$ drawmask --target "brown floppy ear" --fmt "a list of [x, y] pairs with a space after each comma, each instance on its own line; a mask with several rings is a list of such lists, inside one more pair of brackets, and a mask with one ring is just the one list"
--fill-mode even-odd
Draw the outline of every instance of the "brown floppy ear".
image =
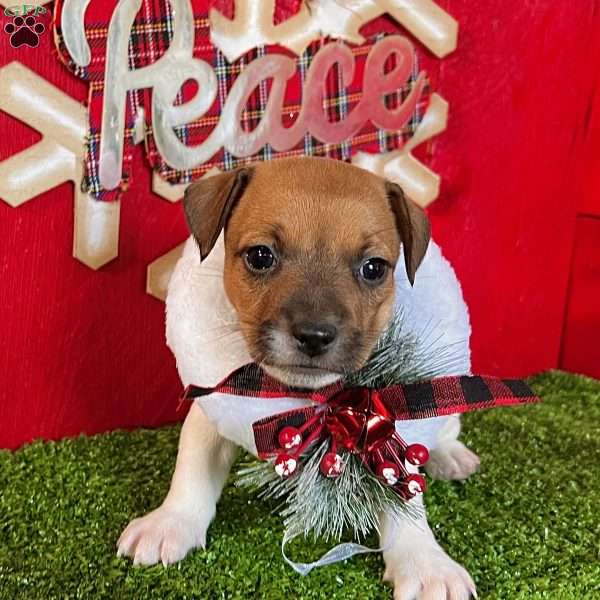
[[428, 218], [424, 210], [405, 196], [400, 186], [391, 182], [386, 182], [386, 193], [396, 219], [396, 224], [403, 246], [404, 260], [409, 281], [413, 286], [416, 271], [423, 259], [430, 239], [430, 226]]
[[238, 169], [203, 178], [189, 185], [184, 194], [183, 205], [188, 225], [199, 247], [201, 260], [205, 259], [211, 251], [237, 202], [242, 195], [250, 180], [252, 172], [251, 167]]

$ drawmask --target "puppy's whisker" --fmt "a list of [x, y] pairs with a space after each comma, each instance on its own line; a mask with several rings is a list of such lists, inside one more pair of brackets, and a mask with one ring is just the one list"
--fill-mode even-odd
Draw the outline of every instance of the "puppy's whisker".
[[231, 331], [224, 334], [223, 335], [211, 338], [210, 341], [211, 343], [214, 342], [222, 340], [232, 336], [236, 336], [236, 335], [240, 336], [240, 339], [243, 339], [240, 332], [236, 330], [237, 331]]
[[258, 331], [262, 325], [256, 323], [256, 322], [240, 319], [239, 324], [245, 327], [246, 331], [251, 332], [250, 334], [256, 339], [260, 339], [261, 335], [252, 333]]

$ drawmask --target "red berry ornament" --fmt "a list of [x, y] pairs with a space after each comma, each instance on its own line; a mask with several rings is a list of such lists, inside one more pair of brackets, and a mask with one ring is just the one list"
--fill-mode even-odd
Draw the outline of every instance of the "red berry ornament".
[[278, 437], [278, 441], [281, 447], [287, 450], [291, 450], [296, 448], [300, 446], [302, 442], [302, 435], [299, 429], [295, 427], [291, 426], [286, 426], [279, 432]]
[[320, 469], [322, 474], [328, 477], [333, 478], [338, 477], [342, 473], [344, 465], [341, 456], [334, 452], [330, 452], [325, 454], [321, 460], [320, 465]]
[[377, 470], [377, 475], [384, 480], [386, 484], [392, 486], [396, 484], [399, 480], [400, 476], [400, 470], [397, 465], [392, 462], [388, 461], [384, 461], [378, 465]]
[[298, 464], [296, 458], [288, 454], [283, 453], [278, 455], [275, 461], [274, 466], [276, 473], [281, 477], [285, 478], [290, 476], [296, 471]]
[[406, 488], [407, 495], [410, 497], [418, 496], [424, 493], [427, 487], [427, 485], [424, 477], [418, 474], [410, 474], [406, 479], [404, 483]]
[[405, 454], [405, 459], [411, 464], [417, 466], [421, 466], [425, 464], [429, 458], [429, 454], [428, 449], [424, 446], [420, 444], [412, 444], [407, 447]]

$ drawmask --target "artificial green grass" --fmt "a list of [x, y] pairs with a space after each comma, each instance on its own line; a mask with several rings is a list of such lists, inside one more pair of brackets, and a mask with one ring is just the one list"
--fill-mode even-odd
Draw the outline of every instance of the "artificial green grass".
[[[251, 492], [228, 485], [219, 506], [217, 519], [209, 531], [209, 550], [191, 553], [178, 567], [133, 568], [129, 560], [115, 557], [115, 540], [129, 520], [158, 505], [164, 497], [174, 465], [179, 426], [159, 429], [119, 432], [52, 443], [34, 443], [14, 453], [0, 451], [0, 599], [39, 600], [77, 598], [146, 599], [237, 598], [370, 599], [391, 597], [390, 589], [380, 582], [382, 564], [380, 556], [357, 557], [343, 564], [320, 568], [303, 579], [284, 564], [280, 554], [281, 520], [270, 512], [274, 505], [254, 499]], [[430, 522], [439, 540], [451, 555], [466, 566], [477, 583], [480, 598], [509, 600], [523, 598], [581, 599], [600, 598], [599, 514], [600, 510], [600, 382], [554, 371], [531, 379], [532, 386], [545, 400], [544, 404], [481, 412], [464, 417], [464, 439], [482, 458], [482, 471], [465, 483], [433, 482], [427, 495]], [[317, 549], [308, 546], [300, 551], [315, 556]]]

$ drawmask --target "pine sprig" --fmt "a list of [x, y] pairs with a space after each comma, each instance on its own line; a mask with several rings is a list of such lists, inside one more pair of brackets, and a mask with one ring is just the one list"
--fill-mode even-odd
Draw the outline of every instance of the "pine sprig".
[[384, 387], [400, 384], [406, 384], [432, 378], [451, 371], [461, 359], [460, 353], [454, 353], [453, 345], [447, 345], [441, 349], [437, 343], [439, 340], [434, 337], [436, 328], [432, 322], [428, 323], [418, 335], [406, 327], [406, 317], [401, 309], [394, 317], [379, 339], [367, 363], [358, 371], [346, 375], [345, 382], [351, 386]]
[[398, 497], [390, 488], [385, 486], [366, 469], [358, 457], [350, 453], [344, 455], [345, 466], [341, 475], [336, 478], [327, 478], [320, 473], [319, 464], [322, 457], [329, 450], [326, 442], [318, 446], [303, 463], [300, 471], [291, 478], [282, 479], [275, 472], [272, 460], [253, 463], [239, 472], [238, 485], [249, 486], [259, 491], [259, 496], [266, 499], [288, 497], [281, 511], [285, 526], [291, 537], [302, 535], [317, 538], [339, 540], [346, 533], [357, 539], [363, 539], [373, 531], [378, 531], [380, 514], [384, 512], [396, 518], [418, 518], [423, 515], [420, 509], [407, 503], [399, 501]]
[[[279, 499], [283, 502], [280, 509], [288, 535], [292, 537], [299, 535], [338, 540], [348, 531], [355, 539], [364, 539], [370, 532], [378, 530], [381, 512], [399, 519], [406, 518], [417, 519], [422, 516], [422, 509], [400, 499], [394, 491], [380, 482], [364, 465], [356, 455], [349, 453], [343, 455], [345, 466], [340, 476], [333, 478], [323, 477], [318, 465], [328, 449], [328, 441], [310, 446], [303, 455], [301, 469], [290, 478], [280, 478], [274, 470], [274, 459], [265, 461], [254, 460], [239, 471], [238, 485], [251, 487], [257, 490], [262, 498]], [[360, 370], [345, 377], [345, 383], [349, 386], [381, 387], [409, 383], [434, 377], [450, 371], [459, 361], [451, 346], [440, 349], [431, 323], [418, 335], [408, 330], [404, 314], [399, 311], [379, 340], [367, 364]]]

